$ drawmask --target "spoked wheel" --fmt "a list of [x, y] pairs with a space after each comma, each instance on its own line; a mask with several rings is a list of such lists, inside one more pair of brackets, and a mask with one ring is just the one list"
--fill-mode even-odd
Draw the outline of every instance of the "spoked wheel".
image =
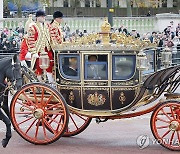
[[73, 113], [71, 110], [70, 112], [69, 119], [69, 123], [67, 128], [63, 136], [65, 137], [69, 137], [77, 135], [84, 131], [89, 125], [92, 119], [92, 118], [85, 116], [80, 115], [77, 113]]
[[152, 115], [151, 118], [151, 129], [154, 136], [158, 142], [159, 143], [166, 148], [170, 149], [171, 150], [175, 150], [180, 151], [180, 102], [176, 101], [168, 101], [161, 104], [154, 110]]
[[64, 99], [63, 98], [60, 93], [59, 94], [56, 90], [45, 84], [37, 83], [33, 83], [31, 84], [25, 85], [22, 89], [15, 94], [11, 102], [10, 110], [12, 123], [15, 129], [19, 134], [20, 136], [29, 142], [35, 144], [49, 144], [54, 142], [60, 138], [64, 133], [67, 127], [69, 119], [69, 114], [67, 106]]

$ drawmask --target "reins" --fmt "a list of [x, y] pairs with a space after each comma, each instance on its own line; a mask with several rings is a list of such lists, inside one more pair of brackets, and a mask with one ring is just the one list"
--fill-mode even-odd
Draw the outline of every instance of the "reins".
[[8, 96], [5, 94], [7, 90], [11, 90], [12, 89], [12, 85], [8, 85], [7, 83], [7, 86], [6, 86], [1, 83], [0, 84], [2, 87], [3, 85], [4, 90], [0, 92], [0, 98], [3, 96]]

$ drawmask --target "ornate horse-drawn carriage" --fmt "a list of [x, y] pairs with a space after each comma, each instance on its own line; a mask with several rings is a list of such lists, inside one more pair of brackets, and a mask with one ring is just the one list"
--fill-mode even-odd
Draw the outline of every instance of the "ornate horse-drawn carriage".
[[[83, 37], [71, 43], [66, 42], [57, 49], [54, 54], [55, 66], [55, 70], [54, 74], [56, 83], [52, 86], [36, 82], [24, 85], [14, 96], [11, 103], [10, 112], [14, 128], [24, 139], [34, 144], [48, 144], [54, 142], [62, 136], [71, 136], [76, 135], [85, 130], [90, 123], [92, 118], [96, 118], [96, 122], [104, 122], [110, 119], [116, 119], [129, 118], [142, 115], [153, 111], [150, 122], [153, 135], [165, 147], [171, 150], [180, 150], [180, 95], [174, 92], [179, 86], [180, 82], [179, 65], [175, 66], [170, 66], [170, 51], [166, 50], [160, 51], [156, 50], [155, 45], [145, 41], [141, 41], [130, 36], [126, 36], [123, 34], [109, 34], [110, 28], [107, 22], [102, 27], [102, 32], [97, 34], [91, 34], [86, 37]], [[163, 100], [154, 101], [164, 94]], [[101, 42], [99, 45], [93, 42]], [[47, 65], [42, 63], [43, 67]], [[43, 58], [46, 59], [45, 55]]]

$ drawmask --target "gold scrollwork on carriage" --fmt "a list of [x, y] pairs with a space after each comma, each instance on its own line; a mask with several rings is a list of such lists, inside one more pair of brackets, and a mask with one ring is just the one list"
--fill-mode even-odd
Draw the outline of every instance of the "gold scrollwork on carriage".
[[115, 91], [130, 91], [134, 90], [137, 91], [138, 87], [122, 87], [120, 88], [112, 88], [112, 96], [113, 96]]
[[102, 94], [100, 94], [96, 92], [93, 94], [89, 94], [87, 98], [89, 104], [96, 106], [99, 106], [104, 104], [106, 100], [106, 97]]
[[100, 81], [102, 82], [97, 81], [99, 82], [92, 81], [94, 82], [87, 81], [84, 81], [84, 85], [95, 86], [105, 86], [109, 83], [105, 81], [104, 82]]
[[119, 100], [123, 105], [126, 100], [126, 97], [124, 93], [125, 92], [120, 92]]
[[108, 95], [109, 98], [109, 90], [110, 92], [109, 88], [101, 88], [103, 87], [99, 88], [95, 88], [91, 87], [93, 88], [83, 88], [83, 94], [86, 95], [86, 91], [89, 91], [87, 90], [92, 91], [107, 91]]
[[118, 86], [123, 86], [134, 85], [134, 81], [132, 80], [128, 81], [118, 82], [113, 82], [113, 85]]
[[69, 98], [69, 99], [72, 104], [75, 99], [75, 97], [73, 91], [70, 91]]
[[72, 83], [72, 81], [68, 81], [61, 79], [61, 84], [64, 85], [79, 85], [81, 83], [73, 81]]
[[80, 96], [80, 92], [81, 88], [79, 87], [73, 87], [61, 86], [56, 87], [58, 88], [58, 91], [65, 90], [71, 90], [73, 92], [75, 90], [79, 92], [79, 96]]

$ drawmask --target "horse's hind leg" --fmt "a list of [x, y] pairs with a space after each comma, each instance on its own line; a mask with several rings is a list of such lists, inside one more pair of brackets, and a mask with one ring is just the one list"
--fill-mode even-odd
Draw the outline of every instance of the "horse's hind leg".
[[1, 110], [0, 108], [0, 120], [1, 120], [5, 123], [6, 127], [6, 139], [5, 137], [2, 141], [2, 146], [5, 148], [7, 145], [12, 135], [11, 132], [11, 124], [10, 119], [5, 116]]

